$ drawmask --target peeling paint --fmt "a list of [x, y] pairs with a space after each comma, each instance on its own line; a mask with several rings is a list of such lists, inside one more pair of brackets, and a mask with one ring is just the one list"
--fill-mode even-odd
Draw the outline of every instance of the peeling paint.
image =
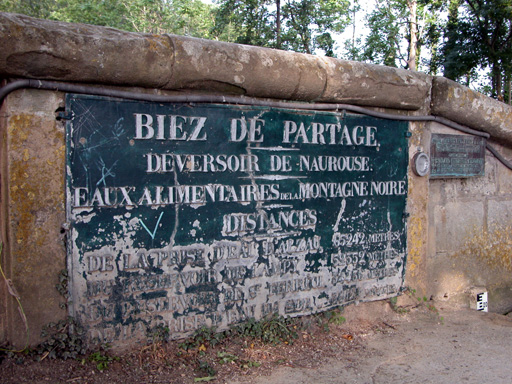
[[[407, 144], [404, 123], [352, 115], [234, 106], [187, 106], [113, 101], [69, 94], [67, 103], [75, 118], [69, 123], [68, 184], [68, 218], [71, 223], [70, 269], [73, 277], [72, 297], [73, 313], [87, 329], [89, 341], [128, 343], [145, 337], [137, 328], [142, 323], [146, 329], [164, 321], [173, 338], [180, 338], [203, 326], [214, 326], [221, 330], [248, 317], [261, 318], [273, 312], [289, 316], [308, 314], [356, 301], [366, 301], [393, 296], [400, 292], [404, 272], [406, 241], [404, 211], [407, 192]], [[150, 116], [181, 116], [180, 131], [169, 136], [158, 128], [163, 119]], [[317, 124], [340, 126], [328, 133]], [[400, 136], [390, 134], [391, 130], [403, 132]]]

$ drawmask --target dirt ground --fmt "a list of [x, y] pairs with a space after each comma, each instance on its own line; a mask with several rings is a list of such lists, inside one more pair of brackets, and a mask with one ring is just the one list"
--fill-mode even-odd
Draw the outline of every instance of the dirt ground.
[[310, 316], [290, 325], [298, 338], [273, 345], [248, 337], [229, 337], [214, 344], [214, 339], [200, 340], [185, 346], [175, 342], [153, 342], [142, 348], [122, 354], [116, 354], [111, 351], [65, 360], [53, 359], [19, 354], [9, 357], [3, 354], [0, 366], [0, 383], [117, 383], [121, 384], [142, 383], [193, 383], [198, 382], [271, 384], [314, 383], [512, 383], [512, 318], [494, 314], [486, 314], [472, 310], [449, 310], [431, 305], [411, 305], [404, 310], [397, 311], [387, 301], [347, 307], [342, 313]]
[[[446, 384], [461, 383], [480, 384], [484, 383], [503, 384], [512, 384], [512, 317], [484, 313], [473, 310], [441, 310], [437, 316], [421, 311], [404, 316], [399, 319], [389, 323], [389, 327], [374, 328], [367, 335], [359, 334], [357, 348], [345, 350], [342, 354], [324, 361], [314, 369], [280, 367], [274, 370], [269, 377], [259, 377], [249, 382], [253, 384], [300, 384], [313, 383], [332, 384], [336, 383], [379, 384], [427, 383]], [[248, 381], [237, 379], [229, 382], [233, 384], [244, 383]]]

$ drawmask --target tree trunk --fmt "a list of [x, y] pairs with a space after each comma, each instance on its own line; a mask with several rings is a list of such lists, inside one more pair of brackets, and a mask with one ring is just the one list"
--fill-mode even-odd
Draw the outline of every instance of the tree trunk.
[[[461, 0], [449, 0], [448, 11], [448, 20], [446, 28], [448, 39], [445, 44], [444, 52], [445, 58], [449, 56], [455, 44], [454, 40], [456, 35], [455, 32], [458, 21], [458, 12]], [[445, 64], [443, 74], [446, 77], [450, 79], [455, 80], [457, 77], [456, 71], [452, 67]], [[469, 75], [466, 76], [469, 78]]]
[[408, 0], [407, 4], [409, 9], [410, 31], [409, 51], [408, 64], [408, 70], [416, 70], [416, 64], [417, 42], [417, 0]]
[[280, 12], [281, 14], [280, 0], [276, 0], [276, 47], [277, 49], [281, 49], [281, 17]]
[[352, 33], [352, 55], [351, 59], [354, 60], [356, 60], [355, 54], [355, 50], [356, 30], [356, 3], [354, 0], [353, 6]]
[[508, 104], [511, 105], [512, 105], [512, 81], [510, 76], [509, 74], [508, 81]]
[[499, 65], [500, 64], [494, 63], [492, 67], [492, 84], [493, 90], [495, 95], [498, 100], [503, 101], [503, 82], [501, 70], [501, 69]]

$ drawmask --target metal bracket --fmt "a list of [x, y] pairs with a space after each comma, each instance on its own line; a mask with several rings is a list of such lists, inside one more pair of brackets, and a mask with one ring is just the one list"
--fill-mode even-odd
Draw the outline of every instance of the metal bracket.
[[64, 111], [60, 111], [62, 112], [58, 112], [57, 115], [56, 119], [59, 120], [71, 120], [73, 116], [72, 117], [72, 113], [68, 113]]

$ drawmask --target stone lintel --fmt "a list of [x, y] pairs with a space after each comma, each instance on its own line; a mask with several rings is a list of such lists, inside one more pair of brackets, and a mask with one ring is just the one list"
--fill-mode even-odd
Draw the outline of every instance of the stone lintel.
[[0, 40], [3, 48], [0, 53], [0, 75], [6, 77], [16, 77], [123, 86], [177, 90], [199, 90], [277, 99], [359, 104], [365, 106], [412, 110], [417, 110], [430, 103], [431, 78], [425, 74], [399, 69], [277, 50], [173, 35], [154, 35], [128, 32], [97, 26], [42, 20], [16, 14], [0, 13]]
[[479, 93], [446, 78], [436, 77], [433, 82], [432, 95], [432, 114], [444, 117], [475, 129], [487, 132], [497, 141], [508, 146], [512, 145], [512, 131], [510, 128], [512, 125], [512, 107], [502, 102]]

